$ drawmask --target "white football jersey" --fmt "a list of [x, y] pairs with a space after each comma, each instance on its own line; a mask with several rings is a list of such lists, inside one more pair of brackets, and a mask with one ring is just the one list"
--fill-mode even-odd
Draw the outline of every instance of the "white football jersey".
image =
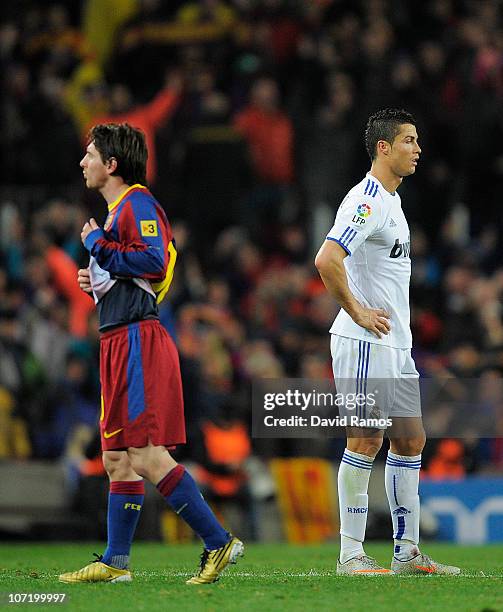
[[[107, 271], [101, 268], [97, 262], [94, 256], [90, 256], [89, 269], [91, 286], [95, 303], [97, 304], [103, 297], [117, 282], [120, 277], [118, 276], [113, 276]], [[154, 297], [157, 297], [150, 282], [141, 278], [129, 278], [127, 279]]]
[[328, 240], [336, 241], [348, 254], [344, 261], [350, 290], [358, 301], [366, 307], [385, 309], [390, 315], [391, 332], [379, 339], [372, 333], [354, 322], [344, 309], [340, 310], [330, 330], [334, 334], [400, 349], [412, 348], [412, 338], [410, 326], [409, 288], [411, 271], [409, 227], [401, 207], [401, 200], [397, 192], [389, 193], [375, 177], [368, 174], [361, 182], [351, 189], [339, 207], [334, 224], [327, 236]]

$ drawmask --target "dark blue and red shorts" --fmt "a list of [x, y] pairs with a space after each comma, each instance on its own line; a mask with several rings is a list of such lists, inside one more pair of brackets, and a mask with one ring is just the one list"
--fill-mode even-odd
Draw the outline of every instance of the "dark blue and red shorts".
[[119, 327], [101, 335], [100, 346], [100, 374], [102, 394], [100, 425], [102, 450], [114, 450], [132, 447], [141, 448], [151, 444], [171, 447], [186, 442], [182, 386], [178, 353], [175, 344], [163, 326], [156, 320], [147, 320]]

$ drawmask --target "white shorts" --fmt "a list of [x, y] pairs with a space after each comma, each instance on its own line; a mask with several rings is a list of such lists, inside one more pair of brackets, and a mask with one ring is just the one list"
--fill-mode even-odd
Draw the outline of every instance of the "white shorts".
[[331, 349], [333, 373], [337, 392], [346, 395], [350, 393], [362, 394], [366, 397], [373, 393], [374, 395], [354, 409], [356, 415], [362, 418], [421, 417], [421, 407], [419, 383], [419, 375], [409, 349], [392, 348], [378, 344], [331, 334]]

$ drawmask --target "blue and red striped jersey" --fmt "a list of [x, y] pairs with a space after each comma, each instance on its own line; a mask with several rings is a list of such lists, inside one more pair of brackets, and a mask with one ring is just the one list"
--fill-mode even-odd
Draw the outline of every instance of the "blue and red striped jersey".
[[104, 227], [93, 231], [85, 238], [85, 246], [91, 255], [89, 264], [91, 284], [100, 319], [100, 331], [119, 325], [145, 319], [158, 318], [158, 305], [166, 295], [172, 280], [177, 255], [172, 231], [163, 209], [146, 187], [136, 184], [131, 186], [116, 200], [109, 205], [107, 218]]

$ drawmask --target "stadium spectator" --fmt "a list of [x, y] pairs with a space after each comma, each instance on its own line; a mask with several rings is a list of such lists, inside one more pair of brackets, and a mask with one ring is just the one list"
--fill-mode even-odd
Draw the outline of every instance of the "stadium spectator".
[[235, 117], [235, 125], [239, 132], [243, 134], [249, 144], [255, 171], [258, 179], [264, 183], [280, 186], [290, 184], [294, 178], [293, 153], [293, 127], [289, 119], [279, 106], [279, 92], [277, 84], [272, 78], [261, 78], [254, 83], [250, 95], [250, 104]]
[[464, 448], [461, 441], [454, 439], [444, 439], [439, 442], [434, 455], [429, 461], [424, 473], [427, 477], [436, 480], [441, 480], [460, 479], [465, 475], [466, 471], [463, 463], [464, 455]]
[[[277, 82], [271, 78], [259, 78], [251, 88], [249, 104], [234, 117], [234, 124], [238, 132], [243, 135], [248, 144], [255, 175], [255, 185], [246, 201], [242, 219], [255, 235], [264, 230], [263, 223], [267, 217], [272, 234], [282, 215], [286, 222], [284, 206], [287, 202], [288, 190], [294, 179], [294, 134], [292, 122], [280, 108], [279, 90]], [[264, 236], [272, 241], [271, 235]]]
[[88, 130], [94, 125], [101, 123], [128, 123], [142, 130], [145, 136], [149, 152], [147, 164], [147, 181], [152, 184], [156, 182], [157, 172], [157, 162], [155, 136], [156, 132], [167, 120], [173, 113], [178, 103], [182, 88], [182, 80], [179, 73], [170, 71], [167, 75], [164, 88], [146, 105], [134, 105], [129, 90], [123, 85], [115, 85], [111, 92], [111, 106], [109, 114], [93, 117], [91, 124], [87, 126], [86, 135]]

